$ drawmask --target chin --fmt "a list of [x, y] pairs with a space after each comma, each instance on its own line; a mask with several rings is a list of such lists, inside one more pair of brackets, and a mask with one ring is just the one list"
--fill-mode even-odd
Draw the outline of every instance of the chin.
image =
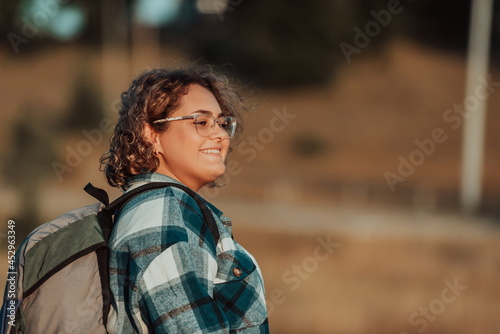
[[222, 176], [223, 176], [226, 170], [225, 165], [224, 168], [220, 168], [222, 169], [215, 170], [210, 173], [211, 177], [211, 180], [207, 182], [213, 182], [215, 181]]

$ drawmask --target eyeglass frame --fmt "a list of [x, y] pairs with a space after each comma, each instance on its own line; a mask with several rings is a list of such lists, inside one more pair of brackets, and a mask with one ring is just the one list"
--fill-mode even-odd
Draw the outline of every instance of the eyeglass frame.
[[[162, 123], [172, 121], [191, 119], [195, 120], [195, 124], [196, 130], [199, 135], [203, 137], [210, 137], [213, 133], [215, 128], [215, 124], [218, 124], [221, 128], [220, 120], [230, 118], [232, 123], [233, 121], [235, 125], [232, 133], [227, 132], [224, 128], [223, 130], [228, 134], [229, 138], [233, 138], [235, 134], [237, 126], [237, 119], [232, 116], [223, 116], [216, 118], [210, 115], [203, 113], [191, 115], [166, 118], [153, 121], [154, 124], [158, 123]], [[202, 136], [199, 132], [198, 127], [196, 121], [199, 116], [206, 116], [211, 118], [214, 120], [214, 124], [211, 128], [211, 133], [207, 136]]]

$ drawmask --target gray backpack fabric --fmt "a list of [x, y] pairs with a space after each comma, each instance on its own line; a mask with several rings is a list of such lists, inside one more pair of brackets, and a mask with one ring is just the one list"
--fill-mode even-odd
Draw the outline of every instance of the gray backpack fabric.
[[101, 202], [68, 212], [34, 230], [23, 242], [16, 253], [15, 262], [9, 269], [5, 290], [3, 307], [0, 313], [0, 333], [46, 334], [83, 333], [91, 333], [95, 334], [108, 333], [106, 326], [111, 307], [111, 295], [109, 286], [108, 255], [107, 243], [113, 224], [113, 215], [131, 198], [145, 191], [170, 186], [181, 188], [196, 200], [203, 214], [205, 223], [217, 243], [220, 237], [214, 218], [202, 198], [190, 189], [177, 183], [155, 182], [141, 186], [126, 193], [110, 204], [107, 193], [103, 189], [96, 188], [89, 183], [84, 189]]

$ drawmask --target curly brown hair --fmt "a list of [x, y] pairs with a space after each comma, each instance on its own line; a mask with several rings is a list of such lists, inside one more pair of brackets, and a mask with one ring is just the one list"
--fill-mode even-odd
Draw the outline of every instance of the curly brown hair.
[[155, 132], [160, 133], [167, 131], [169, 122], [154, 124], [155, 120], [167, 118], [175, 111], [181, 108], [181, 97], [188, 93], [190, 86], [196, 84], [208, 89], [215, 97], [224, 115], [237, 117], [237, 134], [242, 131], [241, 120], [241, 113], [245, 108], [241, 97], [229, 82], [226, 76], [219, 74], [211, 67], [193, 66], [187, 69], [168, 70], [163, 68], [151, 70], [140, 75], [134, 79], [129, 89], [121, 94], [121, 104], [119, 112], [119, 119], [110, 142], [110, 150], [99, 159], [109, 185], [125, 190], [128, 188], [127, 179], [134, 175], [155, 171], [159, 166], [159, 160], [153, 153], [153, 145], [143, 137], [143, 131], [145, 124], [149, 124]]

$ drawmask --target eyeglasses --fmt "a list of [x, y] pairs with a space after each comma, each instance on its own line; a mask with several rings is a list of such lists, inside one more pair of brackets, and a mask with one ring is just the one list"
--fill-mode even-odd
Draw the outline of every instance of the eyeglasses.
[[204, 114], [195, 114], [186, 116], [174, 117], [156, 120], [152, 123], [161, 123], [180, 120], [193, 119], [197, 132], [200, 136], [207, 137], [211, 136], [214, 130], [216, 124], [226, 131], [229, 137], [232, 138], [235, 134], [237, 125], [236, 118], [231, 116], [224, 116], [217, 119], [210, 115]]

